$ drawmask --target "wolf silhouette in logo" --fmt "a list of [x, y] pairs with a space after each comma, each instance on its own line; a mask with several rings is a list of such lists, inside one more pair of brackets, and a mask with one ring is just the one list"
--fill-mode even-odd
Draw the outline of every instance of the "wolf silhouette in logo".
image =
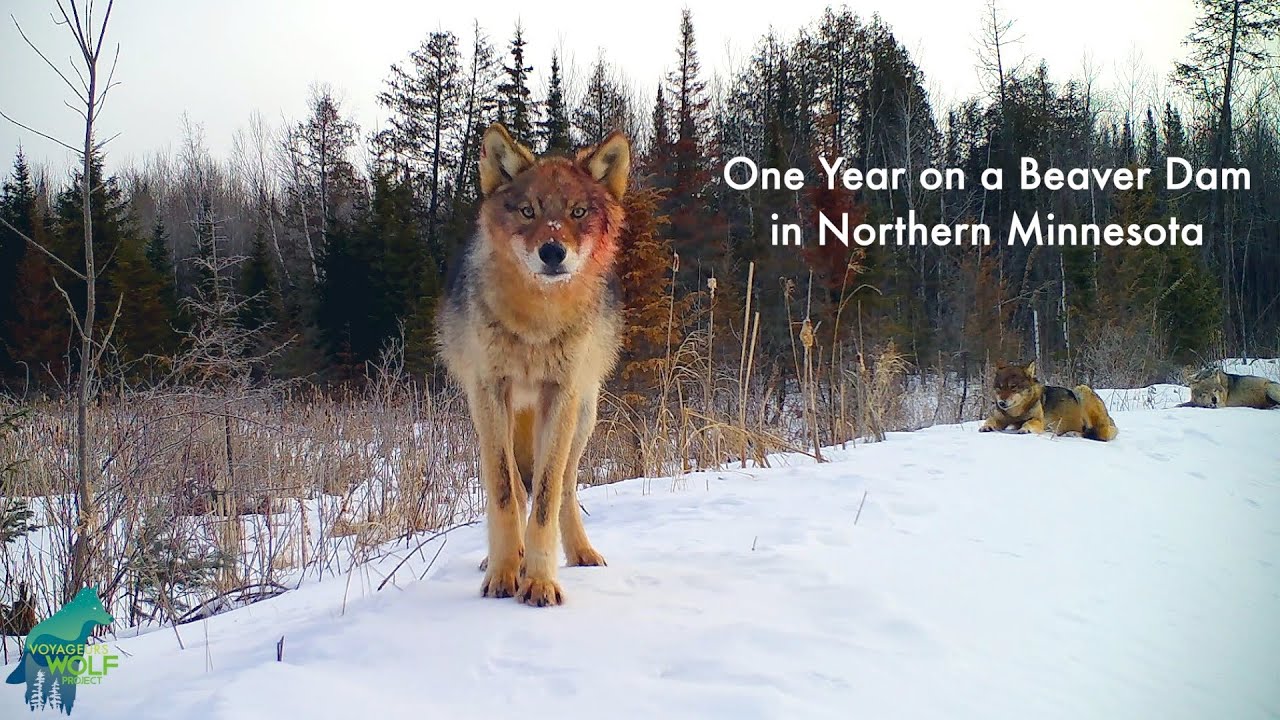
[[25, 702], [31, 708], [46, 706], [56, 683], [57, 689], [52, 696], [58, 698], [57, 706], [49, 709], [58, 710], [70, 715], [76, 695], [76, 684], [60, 682], [58, 675], [50, 669], [50, 665], [67, 667], [67, 663], [77, 658], [84, 662], [83, 648], [77, 653], [74, 648], [84, 645], [96, 627], [112, 623], [115, 619], [106, 612], [98, 596], [96, 588], [84, 588], [66, 605], [52, 616], [34, 626], [25, 640], [21, 661], [6, 680], [7, 684], [27, 683]]

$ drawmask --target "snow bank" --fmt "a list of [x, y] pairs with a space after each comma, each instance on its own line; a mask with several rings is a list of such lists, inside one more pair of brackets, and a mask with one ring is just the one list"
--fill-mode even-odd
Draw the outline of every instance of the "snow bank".
[[[484, 527], [461, 528], [415, 552], [384, 591], [374, 591], [396, 558], [181, 629], [184, 651], [169, 630], [117, 641], [121, 667], [77, 698], [76, 718], [238, 719], [393, 717], [736, 718], [1265, 718], [1280, 714], [1280, 570], [1280, 411], [1175, 409], [1114, 412], [1121, 434], [1115, 442], [976, 432], [978, 422], [891, 435], [886, 442], [835, 453], [836, 462], [660, 479], [630, 481], [583, 492], [589, 532], [609, 567], [561, 569], [567, 605], [543, 610], [478, 597]], [[20, 709], [20, 688], [2, 687], [0, 708]], [[280, 636], [285, 638], [283, 663], [275, 660]]]

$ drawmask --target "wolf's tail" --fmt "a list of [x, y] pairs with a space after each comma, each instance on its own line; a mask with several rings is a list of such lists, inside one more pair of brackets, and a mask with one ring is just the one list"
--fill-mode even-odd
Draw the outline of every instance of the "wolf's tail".
[[1101, 399], [1089, 386], [1082, 384], [1074, 388], [1075, 392], [1079, 398], [1083, 408], [1085, 437], [1105, 442], [1114, 439], [1118, 434], [1118, 430]]

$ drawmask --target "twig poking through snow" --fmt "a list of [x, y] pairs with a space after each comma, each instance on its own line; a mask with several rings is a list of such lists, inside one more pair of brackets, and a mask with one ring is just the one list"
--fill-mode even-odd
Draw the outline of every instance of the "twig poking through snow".
[[864, 493], [860, 502], [858, 510], [855, 517], [854, 525], [856, 526], [861, 514], [867, 495], [868, 491], [864, 489]]
[[[462, 524], [456, 525], [432, 535], [423, 540], [413, 551], [406, 555], [377, 587], [377, 591], [381, 591], [394, 577], [396, 573], [408, 560], [412, 555], [433, 540], [440, 538], [457, 529], [473, 525], [478, 524], [479, 520], [473, 520]], [[437, 550], [436, 557], [439, 555], [439, 550]], [[435, 557], [434, 556], [431, 562], [434, 563]]]
[[282, 636], [276, 645], [277, 655], [277, 662], [282, 662], [283, 658], [283, 651], [285, 638], [282, 634]]
[[757, 535], [754, 539], [753, 537], [753, 543], [751, 549], [754, 552], [756, 548], [756, 544], [758, 540], [758, 536]]
[[447, 543], [449, 537], [445, 536], [441, 544], [423, 572], [419, 577], [419, 581], [423, 580], [432, 567]]

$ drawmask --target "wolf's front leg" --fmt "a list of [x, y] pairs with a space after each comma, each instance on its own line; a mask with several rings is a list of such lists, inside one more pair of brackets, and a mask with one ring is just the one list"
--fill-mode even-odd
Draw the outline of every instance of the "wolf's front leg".
[[1022, 424], [1017, 432], [1020, 434], [1029, 434], [1033, 433], [1038, 434], [1045, 432], [1045, 425], [1042, 417], [1032, 417]]
[[562, 543], [568, 566], [606, 566], [605, 559], [592, 546], [586, 535], [576, 494], [578, 468], [587, 443], [596, 425], [598, 394], [598, 390], [580, 399], [577, 426], [564, 477], [559, 519]]
[[486, 573], [482, 586], [482, 596], [501, 598], [514, 596], [517, 590], [522, 554], [523, 488], [518, 489], [512, 445], [511, 419], [505, 389], [501, 387], [480, 387], [468, 390], [468, 399], [478, 436], [480, 453], [480, 474], [486, 490], [486, 506], [489, 552], [484, 569]]
[[979, 432], [1003, 431], [1007, 424], [994, 415], [989, 417], [979, 429]]
[[559, 521], [565, 472], [578, 420], [578, 400], [567, 387], [548, 385], [541, 390], [537, 428], [531, 509], [525, 535], [525, 559], [517, 596], [521, 602], [537, 606], [558, 605], [563, 602], [563, 593], [556, 580], [558, 561], [556, 548], [559, 532]]

